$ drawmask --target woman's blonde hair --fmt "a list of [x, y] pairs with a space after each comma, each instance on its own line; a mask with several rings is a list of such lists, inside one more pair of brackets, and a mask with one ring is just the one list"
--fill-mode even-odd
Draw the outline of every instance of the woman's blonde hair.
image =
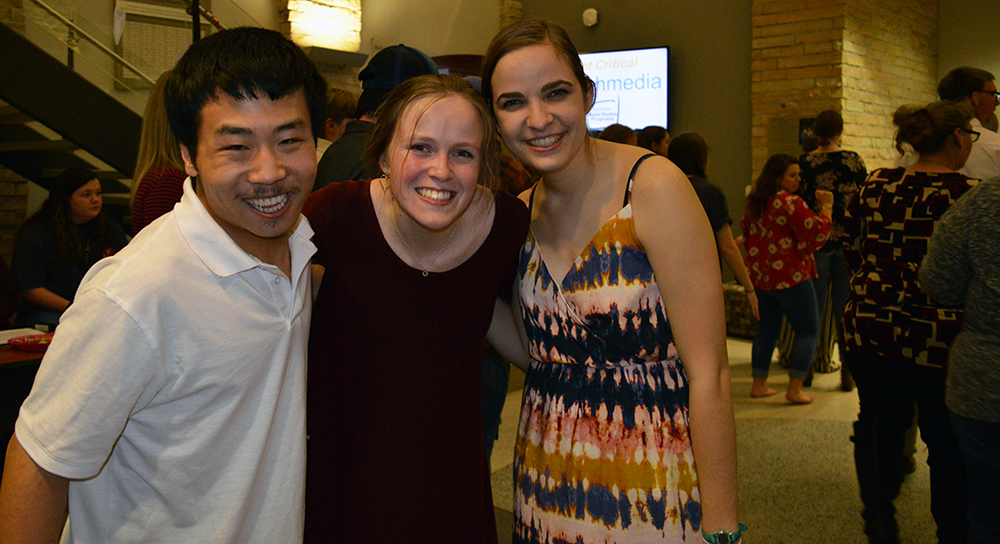
[[164, 101], [164, 90], [171, 71], [166, 71], [157, 80], [150, 92], [144, 114], [138, 155], [130, 192], [130, 200], [134, 201], [139, 186], [142, 180], [149, 171], [154, 168], [173, 168], [184, 171], [184, 165], [180, 153], [179, 145], [170, 128], [166, 113]]

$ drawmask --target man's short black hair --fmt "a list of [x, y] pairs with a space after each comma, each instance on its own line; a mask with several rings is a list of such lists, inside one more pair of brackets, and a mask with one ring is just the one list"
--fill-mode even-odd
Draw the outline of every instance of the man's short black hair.
[[174, 68], [166, 87], [164, 100], [171, 129], [180, 144], [186, 146], [193, 161], [196, 155], [202, 107], [224, 93], [236, 99], [258, 99], [264, 94], [271, 100], [278, 100], [302, 89], [306, 99], [314, 139], [322, 135], [326, 114], [326, 82], [314, 64], [297, 45], [276, 31], [251, 27], [240, 27], [219, 31], [191, 45]]
[[995, 79], [992, 73], [981, 69], [969, 67], [960, 67], [949, 71], [939, 83], [937, 90], [940, 100], [957, 101], [968, 99], [975, 92], [982, 91], [987, 83]]

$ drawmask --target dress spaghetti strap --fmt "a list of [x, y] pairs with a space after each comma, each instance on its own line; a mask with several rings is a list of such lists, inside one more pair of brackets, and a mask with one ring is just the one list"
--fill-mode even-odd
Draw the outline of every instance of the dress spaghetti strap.
[[655, 153], [650, 153], [639, 158], [632, 168], [628, 180], [623, 202], [623, 207], [629, 204], [631, 193], [632, 184], [638, 168], [642, 162], [643, 162], [647, 159], [656, 155]]

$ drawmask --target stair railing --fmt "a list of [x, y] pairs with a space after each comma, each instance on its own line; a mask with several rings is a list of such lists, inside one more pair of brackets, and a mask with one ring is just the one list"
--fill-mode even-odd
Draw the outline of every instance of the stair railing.
[[72, 37], [76, 37], [84, 39], [96, 47], [115, 61], [123, 66], [151, 85], [156, 81], [102, 43], [72, 21], [41, 0], [26, 0], [37, 6], [49, 14], [68, 28]]

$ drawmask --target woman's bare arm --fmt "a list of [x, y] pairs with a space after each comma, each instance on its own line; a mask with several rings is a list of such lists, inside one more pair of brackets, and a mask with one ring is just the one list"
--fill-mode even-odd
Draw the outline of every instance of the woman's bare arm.
[[727, 264], [734, 274], [738, 282], [745, 288], [747, 299], [752, 311], [754, 318], [759, 320], [759, 314], [758, 303], [754, 288], [740, 250], [735, 240], [732, 235], [732, 230], [727, 224], [717, 231], [715, 236], [718, 248]]
[[487, 339], [496, 351], [506, 360], [523, 371], [527, 371], [530, 361], [528, 353], [526, 333], [520, 318], [520, 306], [517, 294], [517, 282], [515, 282], [511, 305], [499, 298], [495, 302], [494, 313], [490, 328], [487, 334]]
[[665, 303], [676, 345], [689, 380], [691, 436], [702, 501], [703, 529], [709, 533], [720, 530], [736, 530], [738, 525], [737, 470], [735, 428], [726, 342], [721, 276], [713, 233], [692, 187], [680, 170], [667, 161], [648, 160], [640, 168], [633, 186], [632, 203], [636, 233], [648, 256]]

